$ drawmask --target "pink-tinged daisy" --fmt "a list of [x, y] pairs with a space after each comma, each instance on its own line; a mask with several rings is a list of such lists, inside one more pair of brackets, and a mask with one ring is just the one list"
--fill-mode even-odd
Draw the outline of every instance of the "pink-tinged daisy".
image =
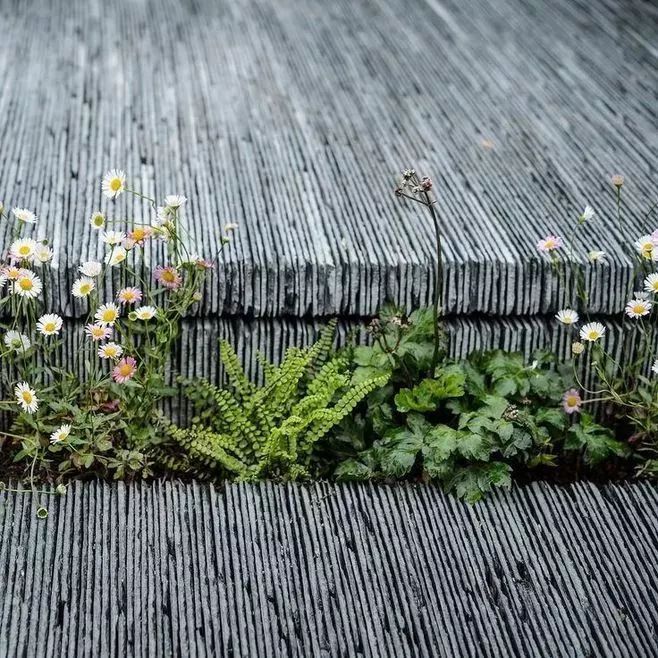
[[24, 411], [31, 414], [37, 411], [39, 402], [39, 400], [36, 395], [36, 391], [25, 382], [21, 382], [14, 388], [14, 393], [18, 404]]
[[63, 324], [62, 318], [56, 314], [45, 314], [40, 317], [37, 323], [37, 328], [38, 332], [45, 336], [57, 335], [61, 331]]
[[98, 324], [105, 326], [112, 326], [118, 320], [120, 313], [119, 308], [112, 302], [108, 302], [108, 303], [101, 305], [96, 312], [94, 318]]
[[214, 268], [214, 264], [212, 262], [202, 258], [200, 258], [196, 260], [195, 264], [198, 270], [209, 270]]
[[13, 293], [26, 298], [35, 298], [42, 292], [42, 283], [39, 277], [34, 272], [24, 269], [20, 271], [18, 278], [15, 281], [12, 289]]
[[547, 237], [541, 240], [537, 244], [537, 248], [540, 252], [547, 253], [551, 252], [563, 246], [563, 241], [561, 237], [556, 236], [552, 235], [548, 235]]
[[15, 218], [19, 221], [23, 223], [30, 224], [34, 224], [37, 222], [37, 218], [35, 214], [29, 210], [24, 208], [13, 208], [12, 212]]
[[20, 275], [22, 268], [12, 264], [7, 266], [3, 269], [3, 273], [9, 281], [13, 281], [17, 280]]
[[645, 299], [633, 299], [628, 302], [625, 308], [625, 313], [631, 318], [636, 319], [648, 315], [651, 311], [652, 307], [652, 303]]
[[87, 324], [85, 327], [85, 331], [86, 335], [94, 341], [104, 340], [108, 338], [112, 335], [112, 328], [109, 326], [104, 326], [100, 324]]
[[121, 356], [123, 352], [123, 348], [118, 344], [114, 342], [109, 342], [99, 346], [98, 351], [98, 356], [103, 359], [117, 359]]
[[154, 276], [157, 282], [164, 287], [171, 290], [178, 289], [182, 283], [182, 278], [177, 269], [172, 266], [157, 266], [154, 271]]
[[563, 309], [558, 312], [555, 317], [561, 323], [565, 325], [572, 325], [578, 322], [579, 318], [578, 314], [575, 310], [571, 309]]
[[112, 169], [106, 173], [102, 181], [102, 192], [106, 197], [114, 199], [124, 192], [126, 185], [126, 176], [124, 171], [115, 169]]
[[579, 392], [575, 389], [570, 389], [564, 393], [562, 401], [563, 410], [568, 414], [572, 414], [578, 412], [580, 412], [583, 401], [581, 397]]
[[112, 372], [112, 377], [115, 382], [120, 383], [124, 383], [130, 380], [136, 374], [136, 360], [132, 357], [128, 356], [120, 360], [114, 368]]
[[127, 287], [120, 290], [117, 295], [117, 299], [122, 305], [138, 303], [142, 300], [142, 292], [139, 288], [133, 287]]
[[133, 245], [136, 244], [142, 246], [146, 240], [153, 236], [153, 228], [149, 226], [139, 226], [128, 232], [127, 238], [132, 241]]
[[580, 336], [581, 340], [589, 342], [595, 342], [602, 338], [605, 333], [606, 329], [601, 323], [597, 322], [591, 322], [582, 326], [580, 330]]

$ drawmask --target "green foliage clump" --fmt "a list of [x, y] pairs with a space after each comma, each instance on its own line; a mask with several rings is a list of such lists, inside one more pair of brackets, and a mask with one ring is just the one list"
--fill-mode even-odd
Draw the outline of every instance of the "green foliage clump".
[[231, 385], [230, 390], [219, 388], [206, 381], [184, 381], [184, 393], [193, 404], [196, 414], [189, 428], [181, 428], [171, 424], [165, 424], [166, 447], [161, 445], [157, 450], [165, 466], [195, 474], [212, 474], [248, 480], [264, 477], [291, 479], [309, 477], [311, 470], [314, 445], [331, 429], [351, 413], [360, 401], [387, 382], [388, 374], [382, 373], [352, 383], [345, 358], [330, 358], [335, 326], [333, 321], [313, 346], [307, 349], [289, 348], [279, 367], [260, 358], [266, 380], [262, 386], [252, 383], [245, 374], [234, 351], [228, 342], [220, 341], [220, 356]]
[[334, 474], [339, 480], [364, 479], [376, 477], [431, 479], [440, 482], [445, 489], [471, 502], [477, 501], [494, 487], [510, 486], [514, 470], [555, 466], [562, 451], [577, 453], [586, 464], [595, 464], [612, 457], [625, 455], [628, 449], [585, 412], [575, 425], [559, 405], [566, 387], [565, 378], [555, 369], [552, 355], [539, 353], [527, 364], [522, 355], [499, 350], [471, 355], [466, 361], [456, 362], [443, 358], [434, 372], [426, 374], [432, 347], [427, 332], [427, 314], [418, 311], [407, 319], [394, 315], [375, 326], [373, 346], [352, 348], [351, 352], [357, 365], [353, 379], [388, 374], [388, 385], [370, 394], [360, 414], [343, 424], [333, 443], [337, 451], [348, 458], [338, 465]]

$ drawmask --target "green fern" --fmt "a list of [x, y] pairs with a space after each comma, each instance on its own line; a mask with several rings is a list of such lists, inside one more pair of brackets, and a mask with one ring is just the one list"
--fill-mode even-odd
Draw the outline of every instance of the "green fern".
[[356, 405], [370, 393], [386, 384], [388, 376], [377, 376], [352, 385], [347, 361], [331, 356], [336, 322], [331, 321], [315, 344], [307, 349], [288, 348], [279, 367], [258, 356], [266, 379], [261, 387], [248, 380], [234, 350], [226, 341], [220, 341], [220, 357], [230, 383], [230, 389], [221, 389], [204, 380], [183, 381], [183, 392], [194, 405], [195, 415], [189, 428], [182, 428], [169, 424], [162, 424], [169, 450], [160, 449], [157, 456], [162, 464], [173, 465], [179, 470], [198, 474], [210, 471], [219, 475], [245, 480], [271, 476], [294, 480], [310, 475], [314, 445], [352, 411]]

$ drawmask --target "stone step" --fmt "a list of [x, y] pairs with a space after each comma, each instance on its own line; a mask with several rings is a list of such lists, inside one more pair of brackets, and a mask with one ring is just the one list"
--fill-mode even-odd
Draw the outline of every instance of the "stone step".
[[[38, 235], [52, 238], [56, 252], [53, 309], [76, 315], [66, 295], [80, 261], [100, 255], [98, 239], [86, 220], [101, 203], [99, 177], [112, 166], [125, 168], [132, 187], [160, 199], [168, 192], [188, 195], [187, 228], [200, 251], [211, 257], [227, 221], [241, 224], [200, 313], [251, 316], [371, 316], [388, 299], [408, 307], [428, 304], [433, 287], [433, 231], [426, 215], [392, 197], [395, 173], [410, 165], [434, 177], [444, 235], [447, 313], [547, 314], [564, 304], [564, 292], [552, 278], [548, 262], [536, 253], [535, 242], [549, 231], [567, 237], [574, 220], [588, 202], [598, 215], [576, 240], [576, 254], [567, 258], [571, 269], [584, 266], [587, 248], [605, 249], [611, 257], [588, 274], [596, 284], [591, 312], [612, 313], [622, 309], [633, 266], [622, 246], [656, 227], [644, 214], [654, 199], [658, 140], [656, 91], [658, 54], [652, 43], [658, 21], [651, 3], [560, 1], [550, 3], [437, 0], [412, 4], [390, 0], [368, 3], [281, 0], [269, 6], [252, 0], [188, 3], [133, 1], [108, 12], [100, 0], [54, 0], [46, 5], [23, 2], [0, 8], [5, 34], [0, 52], [2, 155], [0, 162], [0, 200], [33, 209], [39, 216]], [[145, 221], [148, 207], [120, 198], [113, 216]], [[622, 230], [618, 227], [610, 175], [625, 174]], [[0, 224], [0, 245], [7, 247], [11, 229]]]

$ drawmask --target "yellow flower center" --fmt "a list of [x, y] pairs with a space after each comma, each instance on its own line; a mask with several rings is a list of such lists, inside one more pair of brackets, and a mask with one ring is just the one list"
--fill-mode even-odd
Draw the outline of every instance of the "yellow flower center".
[[56, 330], [56, 326], [54, 322], [48, 322], [44, 324], [44, 330], [48, 332], [52, 332]]
[[22, 245], [19, 250], [19, 254], [22, 256], [29, 256], [31, 252], [31, 248], [27, 245]]
[[132, 233], [132, 239], [136, 241], [137, 242], [144, 239], [146, 237], [146, 233], [145, 229], [141, 228], [136, 228]]
[[33, 289], [33, 284], [32, 280], [28, 278], [24, 278], [19, 281], [19, 285], [21, 289], [25, 291], [29, 291]]
[[33, 398], [32, 394], [28, 391], [24, 391], [20, 394], [24, 402], [28, 405], [32, 403], [33, 399]]
[[103, 312], [102, 317], [105, 322], [112, 322], [116, 320], [117, 315], [115, 311], [111, 309], [108, 309]]
[[567, 396], [566, 401], [567, 406], [571, 407], [579, 405], [578, 404], [578, 398], [574, 395], [571, 395]]
[[102, 226], [104, 222], [104, 219], [102, 215], [96, 215], [95, 217], [94, 215], [93, 223], [97, 226]]
[[125, 377], [131, 374], [132, 372], [132, 367], [130, 364], [126, 363], [119, 367], [119, 372], [121, 376]]
[[167, 282], [170, 283], [174, 282], [176, 279], [175, 274], [171, 271], [169, 270], [165, 270], [162, 274], [162, 279]]
[[588, 334], [588, 338], [591, 340], [596, 340], [598, 337], [598, 332], [595, 330], [590, 330]]
[[110, 182], [110, 188], [115, 192], [121, 189], [122, 184], [120, 179], [118, 178], [113, 178]]

